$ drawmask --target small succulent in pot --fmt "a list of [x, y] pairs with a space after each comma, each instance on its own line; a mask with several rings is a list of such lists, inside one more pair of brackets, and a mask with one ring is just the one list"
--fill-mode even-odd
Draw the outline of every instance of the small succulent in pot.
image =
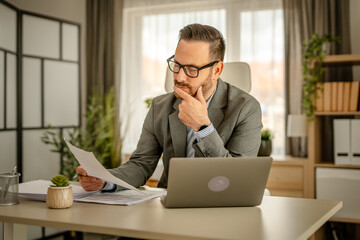
[[51, 179], [51, 182], [55, 185], [51, 185], [51, 187], [66, 187], [70, 185], [68, 181], [68, 178], [66, 176], [62, 175], [58, 175], [56, 176]]
[[51, 179], [52, 184], [48, 189], [46, 199], [46, 203], [49, 208], [59, 209], [72, 207], [73, 201], [73, 192], [67, 177], [63, 175], [57, 175]]

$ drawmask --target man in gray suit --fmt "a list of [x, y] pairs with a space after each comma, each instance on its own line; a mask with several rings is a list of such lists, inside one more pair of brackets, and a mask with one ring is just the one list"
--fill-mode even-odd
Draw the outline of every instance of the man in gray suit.
[[[167, 187], [168, 172], [170, 159], [174, 157], [220, 157], [257, 156], [261, 140], [261, 130], [262, 126], [260, 105], [255, 98], [243, 91], [223, 81], [219, 78], [222, 72], [225, 49], [225, 44], [222, 34], [211, 26], [196, 24], [191, 24], [180, 30], [178, 43], [175, 54], [167, 60], [169, 69], [173, 72], [174, 80], [174, 93], [164, 94], [153, 99], [152, 104], [143, 125], [142, 133], [136, 149], [128, 162], [114, 169], [108, 169], [112, 174], [136, 187], [143, 186], [153, 173], [157, 165], [159, 158], [163, 155], [164, 170], [157, 187]], [[76, 169], [80, 175], [79, 180], [85, 190], [95, 190], [114, 191], [117, 187], [98, 178], [87, 176], [86, 171], [81, 166]]]

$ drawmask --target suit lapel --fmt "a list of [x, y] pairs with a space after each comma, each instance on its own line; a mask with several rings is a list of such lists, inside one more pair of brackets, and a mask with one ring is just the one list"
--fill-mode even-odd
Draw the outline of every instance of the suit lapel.
[[169, 118], [169, 123], [170, 127], [171, 137], [174, 149], [175, 155], [175, 156], [180, 157], [185, 157], [186, 155], [186, 127], [178, 117], [179, 112], [178, 107], [181, 101], [180, 99], [177, 99], [174, 104], [173, 106], [175, 111], [171, 113], [168, 118]]
[[217, 88], [212, 100], [211, 101], [208, 110], [208, 112], [210, 120], [213, 124], [215, 129], [217, 129], [223, 120], [224, 116], [224, 114], [221, 109], [227, 106], [227, 88], [225, 83], [219, 78], [218, 81]]
[[217, 129], [222, 121], [224, 117], [224, 115], [220, 109], [210, 109], [209, 107], [209, 116], [210, 120], [213, 124], [214, 128]]

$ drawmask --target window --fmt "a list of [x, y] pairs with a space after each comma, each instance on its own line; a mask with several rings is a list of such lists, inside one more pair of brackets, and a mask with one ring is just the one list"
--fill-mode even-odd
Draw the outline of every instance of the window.
[[263, 115], [263, 126], [272, 130], [275, 135], [273, 142], [273, 154], [278, 155], [284, 155], [285, 151], [285, 103], [284, 80], [284, 48], [283, 19], [283, 13], [281, 9], [273, 10], [245, 11], [240, 13], [240, 60], [249, 63], [251, 68], [252, 82], [252, 89], [250, 93], [260, 102]]
[[250, 93], [260, 101], [262, 107], [264, 128], [269, 128], [276, 134], [273, 143], [273, 154], [280, 155], [285, 153], [285, 115], [284, 70], [283, 12], [281, 8], [281, 1], [277, 0], [245, 1], [209, 1], [174, 3], [170, 1], [160, 1], [161, 4], [157, 5], [158, 1], [125, 1], [123, 25], [121, 88], [121, 105], [120, 110], [124, 122], [123, 126], [126, 130], [124, 145], [124, 153], [131, 153], [135, 148], [141, 132], [141, 127], [147, 112], [146, 108], [145, 99], [165, 93], [164, 87], [166, 67], [166, 59], [174, 54], [178, 40], [178, 33], [186, 24], [199, 23], [213, 26], [222, 32], [226, 41], [227, 49], [225, 55], [225, 62], [244, 61], [250, 63], [252, 75], [252, 89]]

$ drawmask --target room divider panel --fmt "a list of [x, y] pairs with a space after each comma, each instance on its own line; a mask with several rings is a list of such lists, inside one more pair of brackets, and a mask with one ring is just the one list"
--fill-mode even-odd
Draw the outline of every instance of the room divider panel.
[[80, 86], [80, 25], [69, 21], [58, 19], [21, 10], [6, 2], [0, 1], [0, 149], [1, 155], [0, 168], [2, 172], [9, 172], [16, 164], [22, 175], [22, 181], [37, 179], [49, 179], [62, 170], [62, 160], [59, 154], [51, 152], [49, 146], [42, 143], [41, 137], [46, 130], [51, 128], [56, 131], [60, 131], [61, 135], [66, 135], [66, 129], [81, 127]]
[[16, 80], [17, 72], [17, 59], [18, 55], [17, 50], [17, 10], [9, 6], [0, 3], [0, 149], [1, 157], [0, 166], [1, 172], [10, 171], [17, 163], [17, 124], [16, 117], [17, 105], [17, 78]]

